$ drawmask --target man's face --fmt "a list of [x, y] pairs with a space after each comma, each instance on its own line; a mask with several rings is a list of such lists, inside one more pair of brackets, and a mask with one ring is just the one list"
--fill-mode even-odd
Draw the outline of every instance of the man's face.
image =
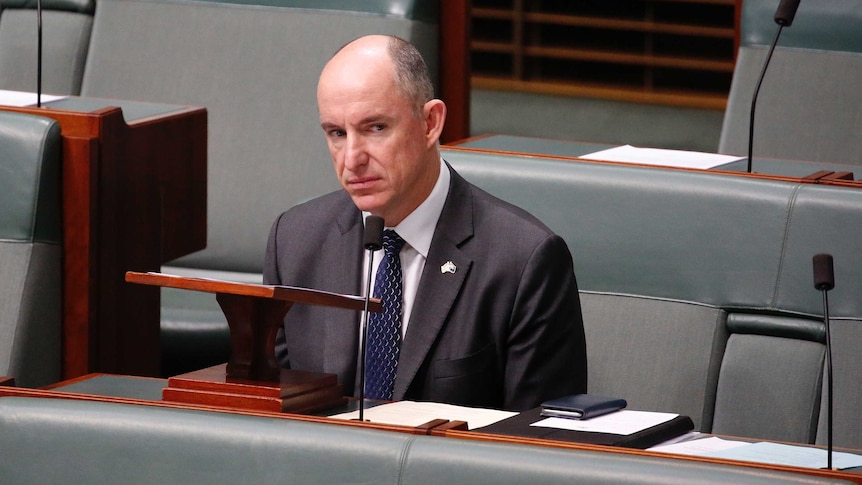
[[431, 191], [439, 173], [439, 161], [429, 159], [430, 148], [437, 140], [430, 141], [426, 135], [426, 110], [420, 115], [416, 115], [413, 104], [395, 87], [392, 64], [365, 59], [360, 63], [354, 59], [343, 62], [333, 59], [322, 74], [318, 87], [318, 105], [321, 123], [340, 183], [359, 209], [383, 217], [388, 226], [396, 225], [419, 205]]

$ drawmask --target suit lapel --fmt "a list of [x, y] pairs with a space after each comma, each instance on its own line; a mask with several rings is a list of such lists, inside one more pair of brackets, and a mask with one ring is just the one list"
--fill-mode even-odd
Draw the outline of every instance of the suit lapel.
[[[337, 245], [337, 250], [327, 254], [335, 254], [334, 260], [320, 262], [332, 268], [332, 278], [338, 291], [351, 295], [359, 295], [361, 291], [361, 280], [363, 227], [360, 213], [345, 194], [344, 208], [335, 220], [340, 237], [330, 242]], [[338, 372], [343, 369], [355, 369], [356, 363], [352, 356], [357, 356], [359, 327], [359, 313], [340, 310], [334, 310], [331, 318], [325, 319], [328, 348], [323, 349], [325, 362], [324, 363], [324, 372]], [[352, 394], [352, 383], [345, 382], [345, 391]], [[353, 377], [354, 372], [348, 372], [349, 379]]]
[[[473, 207], [472, 194], [469, 184], [450, 167], [451, 173], [450, 189], [434, 234], [403, 343], [401, 348], [394, 391], [394, 399], [401, 400], [424, 362], [446, 321], [448, 315], [462, 288], [473, 261], [459, 249], [462, 243], [473, 236]], [[451, 266], [455, 267], [454, 273]]]

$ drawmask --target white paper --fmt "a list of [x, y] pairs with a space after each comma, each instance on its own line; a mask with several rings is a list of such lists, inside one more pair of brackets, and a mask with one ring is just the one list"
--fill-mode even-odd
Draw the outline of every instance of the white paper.
[[668, 446], [674, 444], [680, 443], [691, 440], [695, 440], [704, 437], [703, 433], [696, 431], [690, 431], [683, 434], [669, 439], [658, 444], [653, 447], [655, 448], [659, 447]]
[[[37, 105], [37, 97], [36, 93], [5, 90], [0, 90], [0, 105], [20, 107], [33, 106]], [[47, 95], [43, 93], [41, 99], [43, 103], [65, 98], [66, 96]]]
[[649, 148], [640, 148], [629, 145], [625, 145], [608, 149], [581, 156], [582, 159], [617, 162], [621, 162], [686, 168], [705, 169], [713, 168], [744, 159], [743, 157], [691, 151]]
[[[364, 410], [364, 419], [372, 422], [415, 427], [436, 419], [446, 419], [452, 421], [464, 421], [468, 423], [468, 430], [489, 425], [518, 414], [514, 412], [480, 408], [476, 408], [429, 402], [398, 401], [373, 407]], [[329, 417], [339, 419], [358, 419], [359, 411], [339, 414]]]
[[650, 451], [654, 451], [680, 454], [702, 456], [707, 453], [729, 449], [750, 444], [749, 442], [727, 440], [716, 437], [705, 437], [705, 438], [690, 440], [674, 443], [665, 443], [649, 448]]
[[671, 420], [678, 416], [678, 414], [629, 410], [621, 410], [609, 414], [584, 420], [561, 418], [547, 418], [532, 424], [531, 426], [555, 428], [568, 430], [593, 432], [623, 435], [629, 435]]
[[[698, 456], [738, 460], [780, 465], [785, 465], [812, 468], [827, 468], [827, 450], [819, 448], [764, 442], [758, 442], [730, 448], [723, 450], [708, 452]], [[841, 452], [833, 452], [833, 460], [832, 464], [834, 468], [842, 469], [862, 466], [862, 456], [854, 454]]]

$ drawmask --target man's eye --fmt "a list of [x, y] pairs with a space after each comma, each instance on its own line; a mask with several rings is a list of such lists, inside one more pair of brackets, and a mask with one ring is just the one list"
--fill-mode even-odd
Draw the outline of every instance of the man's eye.
[[372, 130], [375, 131], [379, 132], [384, 130], [386, 127], [386, 125], [382, 124], [374, 124], [376, 125], [372, 125]]
[[332, 137], [341, 137], [345, 136], [345, 131], [343, 130], [330, 130], [329, 135]]

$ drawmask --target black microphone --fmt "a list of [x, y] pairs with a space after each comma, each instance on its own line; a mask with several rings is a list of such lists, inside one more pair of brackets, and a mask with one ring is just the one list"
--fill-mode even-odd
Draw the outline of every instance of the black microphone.
[[781, 0], [774, 17], [775, 22], [779, 25], [789, 27], [792, 23], [801, 0]]
[[826, 333], [827, 391], [827, 468], [832, 470], [833, 430], [833, 392], [832, 357], [828, 296], [828, 291], [834, 288], [834, 281], [833, 258], [830, 254], [818, 254], [813, 257], [814, 288], [822, 292], [823, 300], [824, 321]]
[[769, 63], [771, 59], [783, 27], [791, 25], [795, 16], [800, 0], [781, 0], [775, 14], [774, 19], [779, 26], [774, 39], [769, 50], [754, 92], [751, 105], [749, 131], [748, 156], [747, 168], [748, 174], [752, 172], [753, 145], [754, 127], [756, 101]]
[[365, 224], [364, 241], [363, 246], [366, 250], [368, 255], [367, 276], [365, 286], [365, 294], [362, 329], [362, 335], [360, 347], [359, 372], [360, 376], [359, 393], [359, 420], [364, 422], [365, 365], [367, 344], [366, 344], [368, 331], [369, 303], [371, 296], [372, 256], [373, 252], [381, 249], [383, 245], [382, 238], [384, 227], [384, 219], [378, 216], [370, 215], [365, 220]]
[[813, 265], [814, 283], [815, 289], [822, 291], [828, 291], [834, 288], [834, 280], [833, 257], [828, 254], [818, 254], [813, 257]]

